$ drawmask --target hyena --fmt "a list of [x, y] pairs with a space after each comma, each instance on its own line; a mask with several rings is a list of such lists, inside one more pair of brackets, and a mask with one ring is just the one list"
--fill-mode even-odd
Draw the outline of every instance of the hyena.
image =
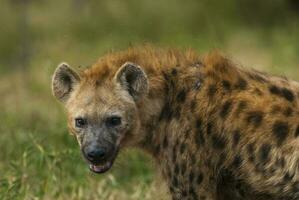
[[219, 53], [213, 52], [203, 56], [199, 55], [193, 50], [162, 49], [146, 46], [141, 47], [132, 47], [123, 51], [110, 53], [102, 57], [92, 66], [78, 73], [65, 63], [60, 64], [53, 75], [52, 86], [54, 96], [64, 104], [67, 112], [69, 130], [77, 139], [85, 159], [93, 172], [104, 173], [110, 169], [120, 150], [127, 147], [137, 147], [152, 155], [169, 188], [172, 199], [192, 200], [241, 199], [299, 199], [299, 83], [278, 76], [274, 76], [241, 67]]

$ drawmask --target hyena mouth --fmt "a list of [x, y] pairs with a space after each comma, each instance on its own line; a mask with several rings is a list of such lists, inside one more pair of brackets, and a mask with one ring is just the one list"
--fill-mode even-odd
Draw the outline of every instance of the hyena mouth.
[[104, 164], [99, 165], [91, 164], [90, 163], [89, 167], [92, 172], [99, 173], [104, 173], [110, 169], [112, 165], [112, 162], [110, 161]]
[[119, 151], [119, 149], [117, 148], [113, 155], [107, 160], [103, 162], [99, 163], [95, 163], [89, 162], [89, 168], [92, 172], [100, 174], [103, 173], [107, 172], [113, 165], [114, 162], [116, 158]]

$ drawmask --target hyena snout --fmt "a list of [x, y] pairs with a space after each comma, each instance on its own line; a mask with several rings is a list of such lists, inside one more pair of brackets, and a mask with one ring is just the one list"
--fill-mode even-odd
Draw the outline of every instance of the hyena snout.
[[112, 157], [113, 153], [113, 148], [105, 146], [95, 145], [88, 145], [84, 147], [82, 149], [84, 157], [90, 162], [94, 164], [97, 164], [102, 163], [108, 161]]

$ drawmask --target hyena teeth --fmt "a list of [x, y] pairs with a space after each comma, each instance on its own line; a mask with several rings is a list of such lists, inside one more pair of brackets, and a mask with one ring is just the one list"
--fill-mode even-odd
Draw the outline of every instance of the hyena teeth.
[[100, 173], [107, 171], [111, 166], [111, 162], [108, 162], [103, 165], [96, 165], [90, 164], [90, 166], [89, 166], [92, 171]]

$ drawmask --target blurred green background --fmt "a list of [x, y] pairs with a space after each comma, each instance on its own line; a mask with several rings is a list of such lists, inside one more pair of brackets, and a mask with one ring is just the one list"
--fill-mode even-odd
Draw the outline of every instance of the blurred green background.
[[294, 79], [299, 78], [299, 0], [228, 0], [224, 1], [214, 0], [161, 0], [157, 1], [135, 0], [27, 0], [0, 0], [0, 94], [1, 98], [0, 111], [0, 190], [0, 199], [148, 199], [166, 199], [167, 195], [154, 170], [154, 165], [147, 155], [134, 149], [123, 152], [110, 172], [104, 175], [92, 174], [80, 156], [79, 148], [74, 138], [67, 134], [66, 121], [62, 106], [51, 96], [50, 83], [52, 73], [58, 63], [65, 61], [76, 67], [85, 67], [96, 61], [99, 57], [109, 51], [123, 49], [129, 46], [149, 42], [159, 46], [186, 48], [192, 47], [202, 53], [217, 48], [240, 64], [276, 74], [285, 75]]

